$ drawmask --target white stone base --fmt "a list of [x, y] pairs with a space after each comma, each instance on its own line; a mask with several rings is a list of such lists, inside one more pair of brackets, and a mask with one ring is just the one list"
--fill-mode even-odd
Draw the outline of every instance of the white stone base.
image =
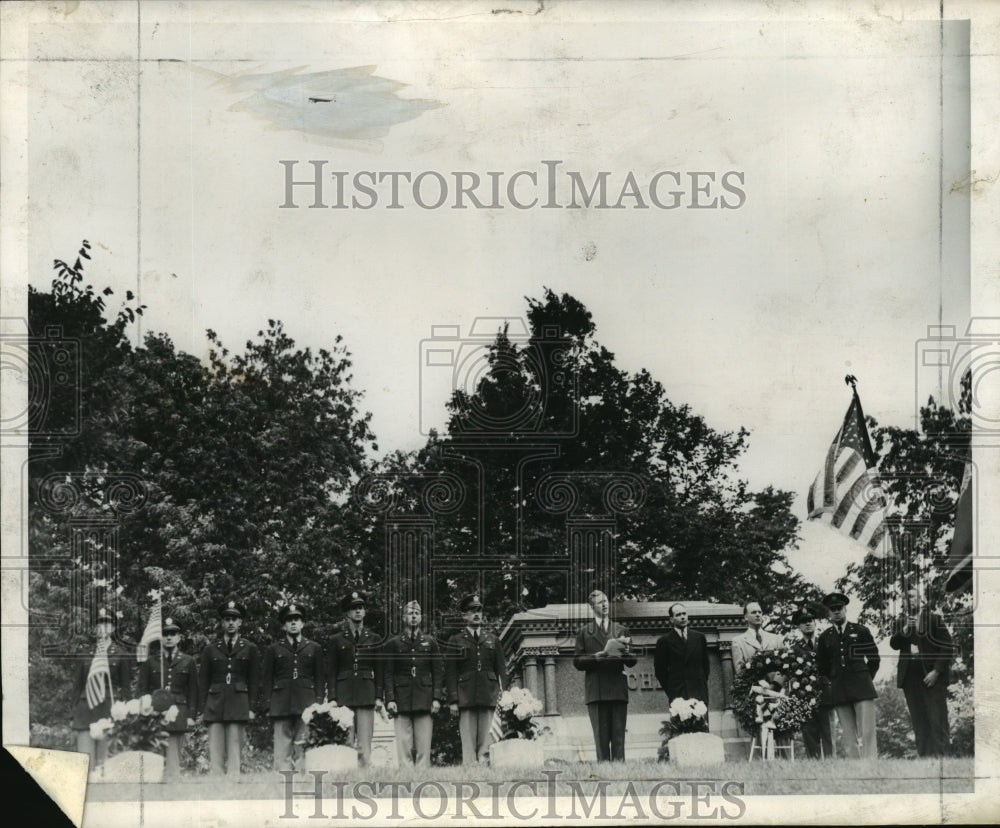
[[354, 748], [342, 745], [326, 745], [305, 750], [304, 765], [306, 770], [325, 770], [333, 773], [356, 770], [358, 766], [358, 754]]
[[108, 758], [102, 765], [91, 772], [89, 782], [101, 782], [158, 783], [162, 781], [164, 770], [164, 758], [158, 754], [147, 751], [124, 751]]
[[717, 764], [725, 761], [724, 743], [721, 737], [708, 733], [691, 733], [675, 736], [669, 740], [669, 763], [683, 766]]
[[544, 739], [529, 740], [525, 739], [508, 739], [492, 743], [490, 750], [490, 765], [496, 767], [542, 767], [545, 758]]

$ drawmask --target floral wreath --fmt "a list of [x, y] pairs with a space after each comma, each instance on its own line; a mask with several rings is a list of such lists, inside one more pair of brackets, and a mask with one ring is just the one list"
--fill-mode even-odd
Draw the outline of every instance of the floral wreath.
[[733, 685], [734, 711], [741, 725], [748, 730], [755, 731], [764, 726], [772, 728], [777, 736], [786, 736], [798, 730], [811, 718], [819, 704], [821, 689], [815, 658], [810, 654], [787, 647], [758, 651], [745, 665]]

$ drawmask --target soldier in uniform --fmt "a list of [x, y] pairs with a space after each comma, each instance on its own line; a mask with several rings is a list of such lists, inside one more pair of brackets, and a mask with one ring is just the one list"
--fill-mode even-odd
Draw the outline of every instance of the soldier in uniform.
[[[88, 754], [94, 768], [101, 766], [107, 755], [107, 741], [92, 739], [89, 726], [100, 719], [109, 718], [112, 701], [129, 699], [131, 689], [131, 659], [121, 646], [113, 642], [112, 636], [116, 626], [116, 618], [103, 607], [97, 611], [93, 628], [97, 647], [91, 658], [89, 651], [79, 654], [75, 659], [75, 676], [73, 694], [76, 704], [73, 712], [72, 727], [76, 733], [77, 751]], [[102, 652], [106, 653], [109, 672], [96, 671], [89, 699], [87, 690], [89, 678], [97, 656]]]
[[300, 604], [289, 604], [279, 608], [278, 621], [285, 633], [267, 649], [264, 655], [262, 689], [264, 696], [264, 705], [273, 723], [275, 770], [297, 770], [301, 764], [302, 744], [307, 726], [301, 717], [302, 712], [312, 704], [324, 701], [326, 680], [323, 651], [319, 644], [303, 637], [304, 611]]
[[[818, 678], [820, 690], [819, 704], [811, 719], [803, 724], [801, 731], [807, 755], [814, 759], [834, 757], [830, 722], [831, 702], [829, 679], [821, 674]], [[793, 612], [792, 621], [798, 628], [798, 635], [790, 635], [786, 642], [795, 652], [814, 663], [818, 644], [818, 637], [815, 633], [815, 615], [807, 605]]]
[[198, 682], [198, 665], [192, 656], [180, 652], [178, 647], [181, 637], [181, 629], [172, 617], [167, 617], [162, 625], [162, 639], [160, 652], [152, 651], [148, 659], [140, 664], [138, 682], [138, 695], [152, 694], [154, 709], [163, 711], [173, 705], [177, 705], [178, 713], [174, 721], [166, 726], [168, 737], [165, 754], [164, 778], [177, 778], [180, 774], [180, 758], [186, 733], [196, 715], [199, 701]]
[[330, 700], [351, 709], [354, 714], [354, 737], [359, 756], [359, 763], [363, 768], [370, 763], [375, 709], [381, 710], [382, 664], [377, 655], [382, 639], [363, 624], [366, 612], [365, 597], [354, 590], [344, 598], [341, 605], [345, 615], [345, 620], [339, 633], [331, 639], [328, 655], [328, 695]]
[[878, 696], [872, 681], [881, 663], [878, 649], [868, 628], [859, 624], [846, 621], [846, 609], [849, 599], [844, 594], [835, 592], [825, 596], [822, 602], [830, 611], [831, 626], [821, 634], [817, 647], [817, 664], [820, 675], [830, 678], [831, 702], [835, 709], [843, 731], [844, 747], [847, 758], [877, 758], [875, 700]]
[[508, 682], [505, 660], [500, 642], [493, 633], [482, 628], [483, 606], [478, 596], [470, 595], [461, 601], [460, 608], [467, 626], [449, 639], [448, 648], [451, 652], [446, 655], [446, 678], [448, 697], [451, 713], [459, 715], [459, 728], [462, 744], [463, 764], [468, 765], [485, 761], [491, 743], [490, 728], [493, 713], [500, 694]]
[[250, 705], [257, 701], [260, 675], [260, 656], [257, 646], [239, 635], [245, 608], [235, 600], [228, 600], [219, 609], [223, 634], [218, 640], [209, 643], [201, 653], [199, 675], [200, 707], [208, 731], [209, 753], [212, 774], [221, 774], [224, 767], [228, 776], [238, 776], [240, 772], [241, 750], [246, 724], [255, 715]]
[[394, 726], [399, 766], [414, 765], [424, 768], [429, 767], [433, 724], [432, 715], [439, 711], [444, 694], [444, 666], [437, 641], [421, 631], [422, 610], [418, 601], [411, 601], [403, 607], [404, 631], [387, 642], [383, 688], [384, 700], [390, 715], [395, 717]]

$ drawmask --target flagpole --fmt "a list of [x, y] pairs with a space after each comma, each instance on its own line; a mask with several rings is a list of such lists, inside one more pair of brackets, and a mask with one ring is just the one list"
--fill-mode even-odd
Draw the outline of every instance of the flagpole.
[[160, 681], [161, 685], [160, 689], [163, 689], [165, 675], [164, 664], [163, 629], [162, 604], [162, 598], [158, 590], [156, 608], [160, 623], [159, 655], [160, 661]]
[[114, 698], [113, 683], [110, 668], [110, 660], [107, 654], [107, 650], [110, 649], [109, 643], [105, 645], [105, 655], [108, 665], [107, 681], [109, 690], [110, 703], [114, 705]]

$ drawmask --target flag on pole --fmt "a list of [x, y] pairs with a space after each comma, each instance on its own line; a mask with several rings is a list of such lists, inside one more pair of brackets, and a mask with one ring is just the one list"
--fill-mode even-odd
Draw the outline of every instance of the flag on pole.
[[154, 606], [136, 651], [137, 662], [144, 662], [148, 659], [149, 646], [153, 641], [162, 641], [162, 619], [161, 604], [158, 599]]
[[864, 544], [875, 557], [884, 557], [885, 551], [883, 544], [887, 531], [885, 514], [886, 502], [880, 486], [876, 468], [876, 460], [865, 424], [859, 396], [855, 390], [842, 426], [829, 448], [823, 466], [809, 490], [807, 501], [808, 519], [824, 519], [842, 533]]
[[959, 592], [971, 586], [972, 576], [973, 532], [973, 508], [972, 463], [967, 460], [965, 466], [956, 509], [955, 527], [947, 563], [948, 573], [945, 588], [949, 594]]
[[503, 732], [502, 717], [499, 702], [494, 710], [494, 713], [490, 725], [489, 732], [493, 742], [497, 742], [503, 740]]
[[108, 640], [100, 640], [98, 644], [88, 673], [85, 691], [88, 708], [93, 709], [104, 701], [106, 696], [106, 687], [105, 676], [110, 683], [110, 668], [107, 655], [108, 651]]

